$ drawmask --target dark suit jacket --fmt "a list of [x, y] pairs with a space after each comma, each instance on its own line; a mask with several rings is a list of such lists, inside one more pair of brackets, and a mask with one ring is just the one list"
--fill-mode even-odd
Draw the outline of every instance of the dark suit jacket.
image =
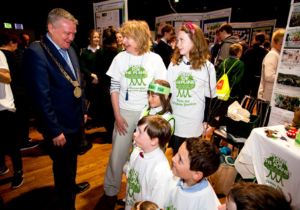
[[171, 46], [164, 42], [165, 41], [160, 40], [156, 47], [155, 48], [155, 52], [160, 55], [163, 60], [164, 64], [165, 64], [166, 68], [168, 68], [173, 52], [173, 50]]
[[[73, 93], [74, 89], [73, 85], [69, 82], [61, 72], [58, 67], [40, 45], [40, 42], [33, 42], [25, 52], [24, 57], [24, 64], [26, 72], [29, 91], [36, 106], [41, 118], [42, 125], [41, 127], [43, 134], [52, 139], [62, 133], [67, 134], [72, 134], [77, 132], [83, 128], [84, 120], [83, 118], [84, 114], [84, 102], [83, 97], [76, 98]], [[42, 40], [58, 61], [66, 70], [72, 79], [75, 79], [68, 65], [60, 53], [49, 39], [45, 36]], [[78, 77], [80, 77], [79, 70], [79, 62], [74, 50], [71, 46], [68, 51], [71, 60]]]

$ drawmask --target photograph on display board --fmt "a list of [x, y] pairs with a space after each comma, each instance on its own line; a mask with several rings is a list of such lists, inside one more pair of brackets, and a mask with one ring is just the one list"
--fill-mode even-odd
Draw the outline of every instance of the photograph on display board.
[[295, 109], [296, 108], [300, 106], [300, 99], [297, 97], [293, 97], [289, 95], [279, 94], [280, 93], [275, 93], [274, 101], [275, 103], [275, 107], [290, 111], [292, 111], [292, 113]]
[[294, 7], [292, 12], [289, 24], [289, 27], [295, 27], [300, 26], [300, 5], [298, 5]]
[[281, 60], [280, 70], [281, 69], [285, 69], [285, 71], [294, 71], [295, 73], [300, 75], [300, 71], [299, 67], [300, 63], [300, 50], [298, 49], [283, 49]]
[[225, 18], [220, 18], [204, 20], [203, 23], [203, 31], [206, 38], [208, 38], [210, 43], [214, 43], [216, 29], [217, 30], [223, 23], [227, 23], [229, 21], [229, 17], [223, 17]]
[[251, 38], [251, 42], [250, 44], [252, 43], [256, 34], [257, 33], [261, 32], [265, 33], [266, 37], [266, 41], [267, 40], [271, 41], [272, 33], [273, 35], [274, 26], [267, 26], [263, 27], [257, 27], [252, 29], [251, 35], [250, 40]]
[[250, 44], [250, 40], [251, 28], [233, 28], [233, 35], [239, 37], [240, 42], [241, 41], [244, 41], [245, 43]]
[[[291, 90], [291, 91], [300, 92], [300, 77], [296, 75], [292, 74], [287, 74], [279, 73], [278, 76], [277, 80], [278, 86], [279, 89], [283, 89], [287, 90], [288, 86], [295, 89]], [[285, 86], [287, 86], [281, 88], [280, 85]]]
[[284, 48], [291, 49], [299, 49], [300, 47], [300, 28], [292, 28], [287, 30], [286, 40], [285, 41]]

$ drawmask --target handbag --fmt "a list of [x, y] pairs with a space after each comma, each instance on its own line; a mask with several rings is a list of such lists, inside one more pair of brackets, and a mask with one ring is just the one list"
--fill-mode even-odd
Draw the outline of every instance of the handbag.
[[230, 165], [224, 162], [225, 163], [221, 163], [218, 169], [214, 174], [210, 175], [208, 179], [210, 182], [214, 190], [217, 195], [227, 195], [229, 192], [232, 186], [235, 182], [236, 177], [237, 175], [237, 171], [233, 165]]

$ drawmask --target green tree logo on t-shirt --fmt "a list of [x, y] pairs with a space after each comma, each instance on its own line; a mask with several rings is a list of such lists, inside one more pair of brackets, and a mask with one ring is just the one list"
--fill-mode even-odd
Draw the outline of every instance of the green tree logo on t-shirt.
[[127, 201], [127, 205], [133, 205], [135, 203], [134, 194], [135, 193], [140, 193], [141, 189], [141, 188], [138, 177], [138, 172], [133, 169], [130, 169], [129, 171], [128, 178], [127, 182], [128, 182], [127, 196], [126, 203]]
[[176, 80], [176, 88], [178, 89], [178, 93], [177, 97], [185, 97], [183, 98], [191, 97], [190, 93], [189, 92], [195, 87], [195, 83], [194, 79], [192, 75], [188, 73], [182, 73], [180, 74], [179, 74]]
[[129, 79], [130, 81], [129, 85], [134, 85], [132, 86], [140, 85], [138, 86], [145, 85], [146, 85], [143, 80], [145, 78], [147, 78], [148, 74], [144, 67], [139, 65], [133, 65], [129, 67], [129, 68], [125, 73], [125, 78]]

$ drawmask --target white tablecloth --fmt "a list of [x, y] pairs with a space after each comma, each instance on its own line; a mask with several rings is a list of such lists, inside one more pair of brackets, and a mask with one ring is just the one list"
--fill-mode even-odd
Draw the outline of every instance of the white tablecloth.
[[[287, 137], [284, 126], [281, 125], [275, 126], [253, 129], [243, 148], [239, 154], [235, 163], [236, 168], [243, 178], [252, 178], [256, 177], [258, 184], [267, 184], [277, 188], [281, 188], [286, 195], [290, 194], [292, 198], [292, 204], [297, 208], [295, 209], [300, 210], [300, 146], [296, 145], [295, 140]], [[280, 138], [273, 138], [267, 137], [265, 131], [266, 129], [277, 130], [279, 136], [284, 136], [288, 141], [281, 140]]]

